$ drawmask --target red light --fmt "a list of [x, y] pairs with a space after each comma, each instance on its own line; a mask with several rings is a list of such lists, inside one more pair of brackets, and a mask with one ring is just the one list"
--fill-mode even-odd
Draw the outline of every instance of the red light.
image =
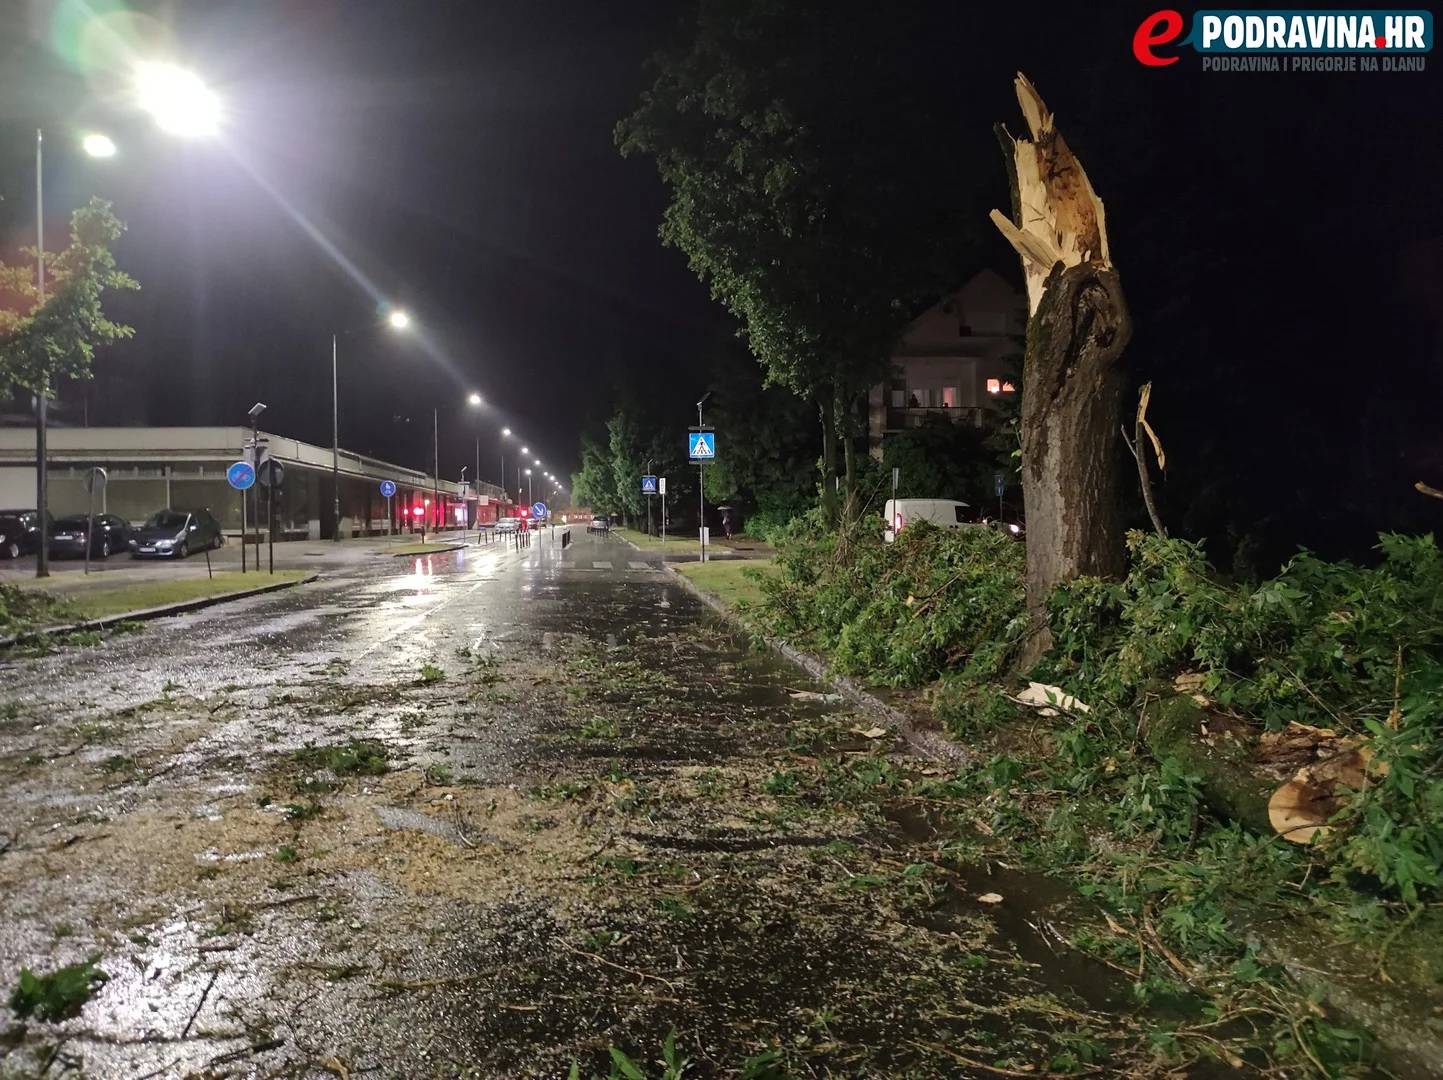
[[522, 519], [528, 517], [529, 512], [528, 508], [523, 507], [519, 509], [519, 515]]

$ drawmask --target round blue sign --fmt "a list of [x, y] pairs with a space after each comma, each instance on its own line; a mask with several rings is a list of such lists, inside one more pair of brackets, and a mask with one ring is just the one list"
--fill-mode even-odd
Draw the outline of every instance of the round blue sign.
[[548, 510], [546, 506], [543, 502], [536, 502], [531, 508], [532, 516], [537, 519], [545, 519], [548, 515]]
[[396, 486], [394, 482], [389, 480], [383, 480], [379, 486], [380, 492], [382, 496], [389, 499], [395, 495], [396, 491]]
[[249, 489], [255, 484], [256, 478], [255, 470], [250, 463], [243, 461], [237, 461], [228, 467], [226, 475], [228, 483], [235, 489], [242, 491]]

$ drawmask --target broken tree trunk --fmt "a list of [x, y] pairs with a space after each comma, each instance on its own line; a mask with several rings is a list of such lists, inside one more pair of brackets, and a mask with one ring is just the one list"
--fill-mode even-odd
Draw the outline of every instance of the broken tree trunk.
[[1013, 216], [993, 210], [990, 217], [1021, 257], [1030, 302], [1023, 376], [1021, 419], [1023, 496], [1027, 522], [1027, 600], [1034, 626], [1020, 658], [1026, 668], [1051, 646], [1045, 606], [1055, 586], [1080, 575], [1116, 576], [1124, 567], [1115, 435], [1119, 428], [1123, 383], [1118, 361], [1131, 335], [1131, 322], [1117, 275], [1110, 261], [1103, 206], [1032, 84], [1019, 73], [1015, 90], [1032, 139], [1014, 139], [999, 129], [1012, 185]]

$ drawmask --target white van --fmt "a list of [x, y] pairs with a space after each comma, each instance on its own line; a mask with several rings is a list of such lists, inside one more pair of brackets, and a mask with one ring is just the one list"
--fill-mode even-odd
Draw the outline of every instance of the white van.
[[978, 523], [972, 519], [970, 505], [962, 501], [937, 499], [888, 499], [884, 506], [884, 540], [890, 544], [909, 522], [925, 519], [940, 528], [978, 527]]

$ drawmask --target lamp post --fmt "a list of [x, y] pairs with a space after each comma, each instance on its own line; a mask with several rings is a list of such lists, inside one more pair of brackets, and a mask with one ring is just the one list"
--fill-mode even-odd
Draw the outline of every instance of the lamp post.
[[528, 500], [528, 504], [534, 502], [534, 491], [532, 487], [532, 469], [528, 468], [524, 470], [527, 478]]
[[[475, 437], [475, 470], [477, 523], [479, 531], [480, 519], [480, 492], [479, 488], [481, 472], [480, 462], [479, 429]], [[480, 408], [483, 404], [483, 398], [479, 393], [473, 392], [468, 395], [468, 404], [473, 408]]]
[[[332, 333], [332, 388], [333, 438], [332, 471], [333, 493], [333, 542], [340, 542], [341, 502], [339, 481], [338, 377], [338, 340], [340, 336], [346, 336], [365, 327], [355, 327], [349, 330]], [[386, 321], [391, 329], [398, 331], [408, 329], [411, 317], [403, 310], [397, 309], [390, 312]]]
[[500, 485], [505, 495], [506, 490], [506, 479], [505, 464], [504, 439], [509, 438], [512, 433], [510, 427], [503, 427], [501, 434], [503, 441], [501, 444], [500, 459]]
[[[48, 419], [49, 381], [47, 372], [45, 385], [37, 391], [35, 407], [36, 433], [36, 495], [39, 536], [36, 577], [49, 577], [48, 462]], [[219, 115], [217, 99], [193, 76], [188, 76], [200, 93], [190, 108], [199, 121], [188, 125], [175, 123], [178, 108], [185, 111], [186, 106], [147, 98], [143, 86], [138, 86], [138, 104], [153, 116], [161, 128], [176, 134], [212, 134]], [[46, 304], [43, 179], [44, 174], [43, 127], [36, 127], [35, 139], [37, 312]], [[117, 151], [115, 143], [106, 135], [93, 132], [82, 137], [81, 147], [89, 157], [102, 159], [113, 157]]]

